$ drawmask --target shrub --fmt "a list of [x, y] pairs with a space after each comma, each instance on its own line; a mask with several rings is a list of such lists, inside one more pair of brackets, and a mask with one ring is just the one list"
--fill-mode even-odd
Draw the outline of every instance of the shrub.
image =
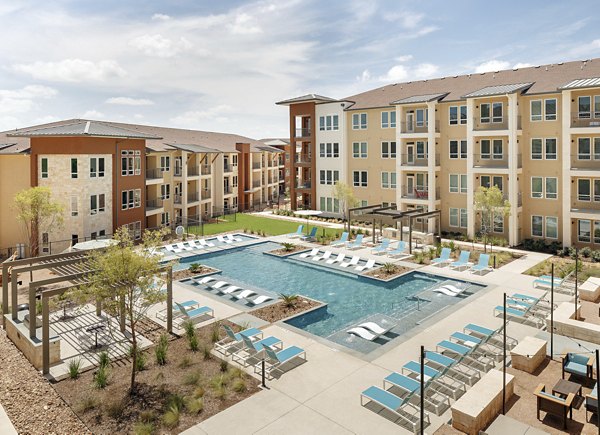
[[94, 384], [96, 388], [101, 389], [105, 388], [108, 384], [108, 368], [105, 366], [100, 366], [94, 375]]
[[107, 351], [104, 351], [99, 354], [99, 366], [104, 367], [108, 367], [108, 366], [110, 363], [110, 359], [109, 355]]
[[600, 262], [600, 250], [595, 250], [594, 252], [593, 250], [591, 257], [593, 262]]
[[290, 252], [294, 250], [295, 246], [295, 244], [287, 242], [281, 243], [282, 246], [284, 251], [286, 252]]
[[203, 399], [201, 398], [195, 398], [191, 397], [193, 398], [188, 398], [185, 403], [185, 406], [188, 412], [192, 414], [196, 414], [200, 413], [203, 409]]
[[280, 293], [280, 298], [282, 299], [283, 303], [286, 308], [294, 308], [296, 305], [298, 301], [299, 297], [297, 294], [288, 294]]
[[189, 267], [189, 270], [193, 273], [194, 273], [198, 272], [201, 268], [202, 267], [201, 264], [197, 263], [191, 263]]
[[397, 268], [397, 266], [393, 263], [388, 262], [388, 263], [383, 264], [382, 269], [386, 274], [392, 274], [396, 272]]
[[125, 400], [120, 399], [118, 400], [111, 400], [109, 404], [106, 407], [107, 415], [116, 420], [120, 419], [122, 417], [125, 410], [126, 406]]
[[146, 369], [147, 359], [147, 357], [145, 353], [138, 349], [138, 353], [136, 361], [136, 371], [142, 371]]
[[182, 325], [185, 332], [185, 334], [188, 339], [188, 340], [193, 336], [195, 335], [195, 329], [194, 325], [190, 320], [186, 321]]
[[212, 349], [210, 346], [206, 345], [202, 347], [203, 356], [204, 360], [208, 360], [212, 358], [211, 349]]
[[186, 368], [192, 365], [192, 361], [190, 357], [186, 355], [187, 356], [184, 356], [178, 365], [179, 368]]
[[154, 433], [155, 429], [155, 427], [153, 423], [149, 422], [138, 422], [133, 425], [133, 434], [136, 435], [150, 435]]
[[162, 418], [163, 424], [168, 428], [172, 428], [176, 427], [179, 423], [180, 415], [180, 408], [177, 408], [174, 404], [168, 408], [168, 409], [164, 414]]
[[229, 365], [228, 361], [225, 360], [221, 360], [220, 363], [220, 371], [223, 372], [227, 372], [229, 367]]
[[188, 339], [189, 343], [190, 349], [192, 352], [197, 352], [199, 349], [199, 344], [197, 336], [195, 334]]
[[187, 374], [184, 379], [184, 384], [189, 385], [199, 385], [202, 379], [202, 375], [200, 370], [197, 370]]
[[235, 392], [240, 393], [247, 391], [247, 387], [246, 382], [244, 379], [238, 378], [233, 383], [232, 388]]
[[425, 256], [424, 256], [423, 252], [415, 252], [414, 257], [413, 256], [415, 263], [420, 264], [424, 264], [425, 260]]
[[203, 397], [205, 393], [205, 391], [203, 387], [199, 387], [195, 389], [193, 393], [193, 397], [197, 399]]
[[81, 359], [77, 358], [79, 359], [72, 359], [69, 363], [68, 370], [69, 368], [69, 375], [71, 379], [76, 379], [78, 378], [80, 374], [81, 364]]
[[152, 422], [156, 420], [156, 415], [154, 411], [152, 410], [145, 410], [140, 412], [139, 417], [140, 421], [146, 423]]
[[585, 258], [590, 258], [592, 254], [592, 249], [588, 247], [584, 247], [579, 251], [581, 255]]
[[169, 409], [174, 407], [178, 410], [184, 409], [183, 408], [185, 400], [185, 399], [182, 395], [176, 394], [172, 394], [167, 397], [165, 404], [166, 402], [166, 408]]
[[167, 361], [167, 352], [169, 344], [168, 341], [168, 337], [166, 334], [162, 334], [160, 337], [155, 350], [156, 361], [158, 365], [165, 365]]
[[90, 410], [94, 409], [98, 405], [97, 401], [93, 396], [89, 395], [88, 395], [81, 401], [78, 407], [81, 413], [85, 413]]

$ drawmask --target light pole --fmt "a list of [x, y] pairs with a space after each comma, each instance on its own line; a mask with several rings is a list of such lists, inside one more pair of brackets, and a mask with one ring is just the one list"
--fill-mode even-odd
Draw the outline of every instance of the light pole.
[[420, 425], [420, 431], [421, 435], [424, 435], [424, 407], [425, 385], [425, 381], [424, 366], [425, 354], [424, 347], [422, 344], [421, 348], [420, 365]]
[[554, 299], [554, 263], [552, 263], [551, 268], [551, 296], [550, 303], [551, 301], [550, 314], [550, 355], [552, 361], [554, 353], [553, 350], [553, 333], [554, 329], [553, 324]]
[[506, 320], [507, 298], [506, 292], [504, 294], [504, 299], [503, 322], [503, 379], [503, 387], [502, 394], [503, 392], [502, 405], [502, 414], [505, 415], [506, 390], [506, 348], [507, 336], [506, 329], [507, 325]]
[[578, 248], [576, 248], [575, 253], [576, 251], [575, 266], [575, 320], [578, 320]]

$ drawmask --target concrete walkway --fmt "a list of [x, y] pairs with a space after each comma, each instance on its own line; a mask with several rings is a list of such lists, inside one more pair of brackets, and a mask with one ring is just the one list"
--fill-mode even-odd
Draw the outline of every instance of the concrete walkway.
[[5, 435], [16, 435], [17, 433], [11, 421], [10, 420], [1, 404], [0, 405], [0, 434]]

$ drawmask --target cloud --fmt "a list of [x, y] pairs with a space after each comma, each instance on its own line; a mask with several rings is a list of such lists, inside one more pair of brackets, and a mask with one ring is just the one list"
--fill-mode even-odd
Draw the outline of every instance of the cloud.
[[510, 69], [510, 63], [506, 61], [502, 61], [494, 59], [480, 64], [475, 68], [475, 73], [493, 72], [501, 70]]
[[439, 69], [439, 66], [429, 63], [423, 63], [418, 65], [414, 68], [413, 73], [414, 77], [419, 79], [430, 78], [436, 75]]
[[168, 15], [160, 13], [156, 13], [152, 15], [151, 19], [155, 21], [166, 21], [171, 19], [172, 18]]
[[385, 75], [380, 77], [379, 80], [385, 82], [399, 82], [407, 80], [409, 76], [409, 72], [407, 68], [403, 65], [395, 65], [387, 71]]
[[81, 118], [86, 119], [103, 119], [105, 118], [105, 114], [101, 112], [94, 109], [90, 110], [88, 110], [84, 112], [81, 116]]
[[414, 66], [400, 65], [396, 65], [391, 68], [382, 76], [378, 77], [378, 81], [383, 82], [396, 82], [411, 81], [430, 78], [436, 75], [439, 70], [439, 66], [431, 63], [421, 63]]
[[0, 114], [21, 113], [26, 113], [31, 111], [36, 105], [36, 101], [40, 99], [47, 99], [55, 96], [58, 92], [54, 89], [49, 87], [38, 85], [28, 85], [19, 89], [0, 89]]
[[411, 54], [407, 55], [402, 55], [395, 58], [395, 61], [400, 62], [400, 63], [409, 61], [413, 59], [413, 55], [409, 55]]
[[371, 75], [368, 69], [365, 69], [361, 74], [361, 75], [357, 77], [357, 79], [358, 81], [363, 83], [370, 82], [371, 80]]
[[133, 106], [145, 106], [152, 105], [155, 103], [151, 100], [142, 98], [120, 97], [111, 97], [106, 100], [105, 103], [110, 104], [120, 105]]
[[138, 36], [130, 41], [130, 45], [147, 55], [150, 56], [162, 58], [169, 58], [177, 55], [192, 48], [192, 43], [184, 37], [181, 37], [175, 41], [164, 37], [160, 34], [144, 34], [146, 35]]
[[424, 17], [425, 14], [406, 11], [400, 12], [395, 12], [382, 15], [385, 20], [401, 26], [406, 29], [414, 29], [420, 24]]
[[193, 128], [197, 128], [204, 121], [215, 121], [219, 123], [224, 123], [230, 120], [227, 116], [233, 112], [233, 107], [223, 104], [204, 110], [190, 110], [170, 119], [170, 121], [179, 126]]
[[262, 28], [258, 25], [254, 23], [254, 18], [250, 15], [246, 13], [240, 13], [234, 17], [234, 22], [229, 25], [230, 30], [233, 34], [242, 35], [248, 35], [262, 33]]
[[37, 61], [29, 64], [18, 64], [12, 65], [12, 70], [27, 74], [36, 79], [49, 81], [62, 82], [81, 82], [90, 81], [97, 82], [104, 81], [111, 78], [121, 77], [125, 75], [125, 70], [121, 68], [117, 62], [113, 60], [103, 60], [96, 62], [76, 58], [72, 59], [65, 59], [60, 61], [52, 62]]
[[524, 63], [520, 62], [513, 65], [513, 69], [517, 69], [530, 67], [534, 65], [530, 63]]

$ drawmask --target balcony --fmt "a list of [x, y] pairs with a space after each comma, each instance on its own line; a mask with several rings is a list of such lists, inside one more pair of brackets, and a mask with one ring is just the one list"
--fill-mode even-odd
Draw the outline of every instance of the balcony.
[[[571, 120], [571, 128], [581, 128], [596, 127], [600, 127], [600, 116], [593, 117], [592, 119], [591, 114], [580, 114], [580, 116], [574, 117]], [[599, 113], [595, 115], [600, 115]]]
[[270, 161], [272, 160], [268, 161], [268, 167], [271, 168], [276, 166], [276, 162], [274, 161]]
[[174, 194], [174, 204], [182, 205], [182, 196], [180, 194], [176, 194], [175, 196]]
[[296, 189], [311, 189], [311, 181], [309, 180], [305, 181], [298, 181], [296, 184]]
[[224, 173], [228, 173], [233, 172], [233, 165], [225, 164], [224, 165]]
[[[522, 207], [522, 192], [518, 192], [517, 195], [517, 207]], [[504, 201], [508, 201], [510, 202], [508, 193], [503, 193], [503, 197]]]
[[[505, 116], [501, 117], [477, 117], [473, 118], [473, 131], [489, 131], [504, 130], [508, 130], [509, 126], [508, 117]], [[521, 117], [517, 115], [517, 129], [521, 129]]]
[[261, 162], [253, 162], [252, 165], [252, 169], [255, 170], [261, 169], [262, 165], [261, 166]]
[[[401, 154], [401, 165], [411, 167], [428, 167], [429, 163], [429, 159], [427, 155], [416, 154]], [[440, 166], [440, 155], [435, 153], [435, 166]]]
[[198, 176], [199, 174], [199, 167], [197, 166], [187, 167], [187, 176], [189, 177]]
[[309, 128], [297, 128], [295, 131], [295, 138], [303, 138], [310, 137], [311, 135], [311, 129]]
[[158, 180], [163, 178], [163, 172], [161, 168], [155, 168], [153, 169], [147, 169], [146, 172], [146, 179], [151, 180]]
[[[425, 186], [416, 186], [415, 188], [408, 190], [407, 186], [403, 186], [401, 190], [401, 199], [420, 200], [428, 200], [430, 196], [429, 188]], [[440, 189], [438, 186], [435, 190], [435, 200], [440, 200]]]
[[296, 154], [295, 157], [295, 163], [299, 165], [310, 165], [312, 162], [311, 158], [311, 154], [305, 153], [307, 154], [302, 153], [304, 154]]
[[190, 203], [196, 202], [199, 201], [199, 196], [198, 192], [192, 192], [187, 194], [187, 202]]
[[209, 189], [205, 189], [201, 190], [201, 199], [203, 200], [207, 200], [211, 198], [211, 190]]
[[146, 211], [150, 211], [158, 209], [163, 208], [164, 204], [162, 199], [158, 198], [157, 199], [149, 200], [146, 201]]
[[209, 165], [203, 165], [199, 168], [201, 168], [201, 175], [211, 175], [211, 166]]
[[252, 183], [252, 187], [253, 189], [260, 188], [262, 184], [261, 181], [262, 180], [254, 180]]
[[[509, 163], [508, 154], [473, 154], [473, 167], [476, 168], [505, 169], [508, 169]], [[522, 168], [522, 155], [518, 153], [517, 158], [517, 168]]]
[[[401, 122], [401, 134], [418, 133], [422, 133], [427, 134], [429, 127], [429, 121], [419, 122], [416, 121], [410, 122], [403, 121], [405, 122]], [[435, 124], [434, 132], [439, 133], [440, 132], [439, 121], [436, 119]]]
[[223, 194], [225, 195], [229, 195], [234, 193], [233, 190], [233, 188], [229, 186], [225, 186], [223, 190]]
[[571, 155], [571, 170], [580, 171], [598, 171], [600, 174], [600, 154], [592, 154], [578, 155], [576, 150], [574, 150]]

